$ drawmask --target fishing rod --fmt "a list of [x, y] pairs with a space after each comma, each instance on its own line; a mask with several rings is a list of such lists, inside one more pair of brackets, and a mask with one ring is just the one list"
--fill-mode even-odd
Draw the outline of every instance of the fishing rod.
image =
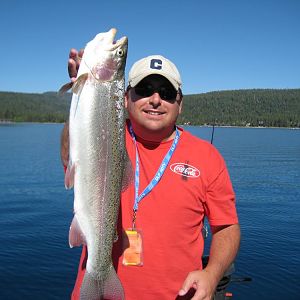
[[212, 130], [211, 139], [210, 143], [213, 144], [214, 134], [215, 129], [216, 119], [215, 119], [213, 123], [213, 124]]
[[211, 139], [210, 143], [213, 144], [214, 133], [215, 129], [215, 123], [213, 123], [212, 132]]

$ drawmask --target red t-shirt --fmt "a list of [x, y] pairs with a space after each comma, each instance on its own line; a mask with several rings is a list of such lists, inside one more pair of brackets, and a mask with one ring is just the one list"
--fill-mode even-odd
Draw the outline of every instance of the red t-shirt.
[[[143, 238], [144, 265], [140, 267], [122, 265], [123, 254], [122, 237], [122, 231], [132, 227], [132, 223], [134, 199], [134, 183], [122, 193], [119, 223], [119, 240], [114, 244], [113, 255], [114, 264], [125, 291], [126, 300], [149, 299], [176, 299], [179, 290], [189, 272], [202, 268], [201, 258], [203, 253], [204, 243], [202, 233], [203, 222], [205, 215], [211, 225], [224, 225], [237, 224], [238, 220], [235, 205], [235, 196], [224, 160], [214, 146], [194, 136], [180, 128], [181, 135], [176, 149], [160, 181], [153, 189], [139, 204], [136, 221], [136, 227], [142, 230]], [[168, 141], [160, 144], [142, 143], [138, 141], [137, 145], [140, 164], [140, 194], [153, 178], [173, 141]], [[78, 274], [72, 297], [72, 299], [79, 299], [80, 286], [85, 272], [86, 248], [84, 247], [79, 267]], [[126, 145], [129, 157], [134, 169], [136, 147], [127, 129], [126, 136]]]

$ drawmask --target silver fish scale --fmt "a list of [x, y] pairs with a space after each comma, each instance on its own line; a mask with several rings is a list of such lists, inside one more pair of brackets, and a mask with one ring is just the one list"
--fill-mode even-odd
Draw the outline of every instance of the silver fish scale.
[[70, 159], [66, 179], [66, 184], [69, 188], [72, 184], [72, 174], [74, 174], [74, 211], [75, 215], [70, 230], [70, 244], [76, 246], [83, 242], [87, 243], [88, 255], [86, 269], [80, 290], [80, 300], [98, 300], [103, 298], [118, 300], [124, 299], [124, 292], [120, 281], [112, 265], [112, 248], [116, 230], [123, 176], [125, 166], [127, 158], [125, 144], [124, 87], [124, 73], [127, 51], [127, 37], [114, 42], [114, 37], [117, 29], [112, 29], [108, 32], [99, 34], [86, 45], [78, 73], [78, 77], [74, 85], [74, 91], [70, 111], [69, 129], [70, 139]]
[[[119, 203], [122, 180], [122, 174], [124, 167], [125, 145], [123, 95], [124, 80], [104, 83], [100, 84], [92, 78], [86, 84], [82, 90], [76, 112], [80, 111], [80, 119], [73, 118], [74, 123], [69, 125], [73, 128], [74, 137], [81, 140], [74, 143], [78, 145], [76, 161], [78, 159], [76, 170], [74, 190], [75, 198], [75, 212], [81, 228], [86, 237], [89, 255], [87, 270], [98, 278], [100, 276], [105, 278], [105, 274], [98, 275], [104, 270], [107, 270], [111, 262], [111, 250], [114, 238], [119, 208]], [[84, 94], [88, 95], [89, 99], [84, 98]], [[87, 92], [88, 88], [92, 90]]]

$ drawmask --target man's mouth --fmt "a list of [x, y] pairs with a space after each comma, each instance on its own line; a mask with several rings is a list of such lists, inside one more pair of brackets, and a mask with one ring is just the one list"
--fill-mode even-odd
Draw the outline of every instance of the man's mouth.
[[144, 111], [144, 113], [151, 115], [157, 116], [160, 115], [165, 114], [163, 112], [155, 111]]

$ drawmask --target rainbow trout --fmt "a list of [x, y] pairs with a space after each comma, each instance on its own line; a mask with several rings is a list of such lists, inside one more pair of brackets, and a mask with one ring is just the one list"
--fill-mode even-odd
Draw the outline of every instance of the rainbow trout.
[[73, 95], [70, 109], [69, 124], [70, 148], [70, 160], [66, 173], [65, 184], [68, 189], [74, 186], [74, 218], [71, 225], [69, 235], [69, 242], [71, 247], [87, 244], [88, 256], [85, 273], [80, 292], [80, 299], [94, 300], [103, 299], [124, 299], [124, 293], [123, 288], [112, 264], [112, 248], [115, 237], [123, 175], [127, 159], [125, 144], [124, 90], [125, 86], [124, 73], [127, 54], [127, 36], [115, 41], [116, 29], [112, 29], [107, 32], [98, 34], [95, 38], [86, 45], [78, 72], [77, 79], [72, 87]]

